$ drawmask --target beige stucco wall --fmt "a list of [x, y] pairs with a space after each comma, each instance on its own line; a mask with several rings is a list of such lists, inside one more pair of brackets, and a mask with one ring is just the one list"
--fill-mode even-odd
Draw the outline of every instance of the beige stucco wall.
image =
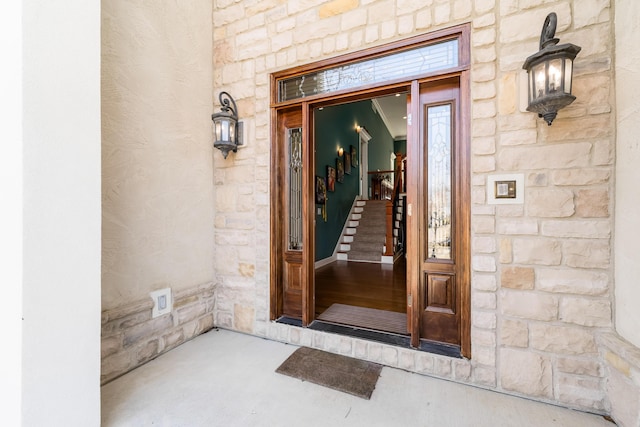
[[153, 2], [112, 0], [102, 2], [102, 191], [103, 213], [102, 306], [104, 310], [147, 299], [150, 291], [170, 286], [174, 292], [213, 281], [213, 171], [211, 125], [212, 101], [212, 4], [208, 1], [171, 1]]
[[617, 0], [616, 5], [616, 59], [615, 63], [616, 85], [616, 103], [617, 141], [615, 227], [616, 279], [615, 286], [616, 308], [616, 329], [627, 340], [640, 348], [640, 311], [638, 307], [640, 300], [640, 212], [638, 208], [640, 175], [640, 97], [640, 52], [638, 48], [640, 41], [640, 3], [633, 0]]
[[[249, 146], [225, 161], [215, 157], [216, 231], [217, 325], [279, 340], [326, 349], [422, 373], [598, 412], [609, 411], [595, 335], [612, 327], [612, 230], [614, 142], [613, 91], [613, 11], [608, 0], [468, 0], [450, 1], [366, 0], [238, 2], [219, 0], [214, 3], [214, 90], [226, 90], [235, 95], [250, 131]], [[472, 360], [458, 360], [269, 322], [269, 158], [270, 148], [269, 73], [410, 36], [466, 22], [471, 23], [472, 167]], [[583, 47], [575, 64], [574, 94], [579, 98], [548, 127], [525, 109], [521, 67], [525, 58], [536, 51], [544, 17], [553, 10], [559, 15], [558, 38]], [[525, 174], [525, 205], [501, 206], [487, 204], [487, 177], [503, 173]]]

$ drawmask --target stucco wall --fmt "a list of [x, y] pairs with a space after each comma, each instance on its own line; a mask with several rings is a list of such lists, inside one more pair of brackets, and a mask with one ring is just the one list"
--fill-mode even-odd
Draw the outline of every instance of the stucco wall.
[[617, 141], [615, 227], [616, 243], [615, 247], [616, 275], [615, 287], [616, 307], [616, 329], [627, 340], [640, 348], [640, 311], [637, 306], [640, 302], [640, 219], [638, 182], [640, 182], [640, 115], [640, 78], [640, 53], [637, 48], [640, 30], [640, 3], [633, 0], [617, 0], [616, 5], [616, 59], [615, 63], [616, 83], [616, 103]]
[[115, 0], [102, 2], [102, 161], [103, 183], [102, 309], [106, 310], [149, 299], [149, 291], [169, 287], [176, 292], [213, 281], [213, 172], [211, 123], [210, 116], [213, 111], [212, 72], [211, 54], [212, 44], [211, 1], [150, 2]]
[[[224, 257], [217, 257], [216, 270], [221, 284], [217, 293], [216, 325], [262, 336], [343, 353], [418, 372], [593, 411], [607, 412], [609, 405], [603, 389], [603, 374], [594, 336], [612, 326], [612, 263], [611, 244], [613, 195], [614, 131], [612, 80], [613, 41], [613, 13], [608, 0], [503, 0], [445, 1], [365, 0], [232, 2], [220, 0], [214, 4], [214, 88], [235, 94], [254, 136], [250, 147], [227, 160], [222, 170], [216, 170], [216, 199], [225, 199], [224, 208], [216, 204], [216, 234], [234, 233], [234, 242], [215, 241], [217, 251], [225, 251]], [[467, 22], [471, 23], [472, 171], [472, 360], [458, 360], [269, 322], [269, 215], [269, 73], [429, 31]], [[527, 56], [537, 51], [540, 32], [546, 15], [553, 10], [559, 15], [558, 38], [584, 47], [575, 63], [574, 93], [578, 100], [561, 112], [551, 128], [526, 110], [522, 65]], [[499, 206], [488, 204], [486, 182], [490, 174], [517, 173], [525, 174], [525, 205]], [[248, 192], [255, 201], [251, 206], [245, 203]]]

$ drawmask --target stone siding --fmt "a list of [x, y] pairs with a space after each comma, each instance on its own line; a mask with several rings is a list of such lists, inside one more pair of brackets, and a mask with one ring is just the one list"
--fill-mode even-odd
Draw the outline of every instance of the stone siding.
[[[214, 90], [232, 92], [245, 125], [247, 145], [226, 160], [214, 153], [216, 275], [217, 291], [215, 325], [273, 339], [345, 354], [416, 372], [594, 412], [608, 413], [611, 407], [605, 391], [605, 375], [595, 336], [612, 328], [612, 263], [611, 246], [614, 148], [612, 8], [608, 0], [430, 0], [426, 1], [384, 0], [282, 1], [240, 2], [217, 0], [214, 5]], [[270, 73], [462, 23], [471, 23], [472, 283], [472, 359], [456, 359], [269, 322], [269, 287]], [[554, 10], [558, 15], [558, 38], [583, 47], [575, 62], [574, 93], [578, 100], [560, 112], [551, 127], [526, 110], [526, 74], [521, 68], [526, 57], [537, 51], [540, 31], [546, 15]], [[516, 172], [525, 174], [524, 205], [488, 205], [486, 183], [489, 175]]]
[[191, 339], [213, 328], [213, 310], [215, 303], [215, 286], [211, 283], [179, 291], [173, 295], [174, 301], [172, 312], [152, 319], [153, 300], [138, 301], [123, 307], [102, 312], [101, 377], [102, 384], [114, 379]]

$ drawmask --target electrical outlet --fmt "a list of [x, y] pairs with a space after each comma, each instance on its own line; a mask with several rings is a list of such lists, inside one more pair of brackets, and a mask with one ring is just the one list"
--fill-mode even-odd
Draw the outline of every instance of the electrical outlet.
[[172, 297], [171, 288], [167, 288], [151, 292], [150, 295], [153, 301], [154, 305], [152, 309], [152, 319], [168, 313], [172, 312]]

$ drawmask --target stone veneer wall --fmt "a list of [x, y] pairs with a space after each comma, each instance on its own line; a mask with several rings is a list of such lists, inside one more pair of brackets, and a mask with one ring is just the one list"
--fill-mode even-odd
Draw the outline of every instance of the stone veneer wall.
[[152, 311], [153, 303], [151, 299], [138, 301], [116, 309], [102, 311], [102, 347], [101, 383], [103, 384], [143, 364], [189, 340], [213, 328], [213, 310], [215, 303], [215, 287], [212, 282], [178, 292], [173, 295], [174, 300], [172, 312], [152, 319]]
[[[214, 4], [214, 89], [233, 93], [246, 128], [248, 145], [226, 159], [215, 155], [215, 230], [217, 290], [215, 321], [217, 326], [384, 363], [391, 366], [593, 412], [608, 413], [610, 408], [596, 335], [612, 329], [612, 260], [611, 247], [613, 194], [614, 130], [612, 94], [613, 11], [608, 0], [424, 0], [242, 1], [216, 0]], [[471, 22], [472, 176], [472, 360], [461, 360], [269, 322], [269, 285], [270, 73], [279, 70], [465, 22]], [[520, 67], [527, 56], [537, 51], [540, 31], [546, 15], [553, 10], [559, 15], [557, 37], [583, 47], [575, 63], [574, 93], [578, 101], [561, 112], [551, 128], [526, 110], [525, 74]], [[487, 204], [487, 175], [516, 172], [525, 174], [525, 205], [496, 206]]]

